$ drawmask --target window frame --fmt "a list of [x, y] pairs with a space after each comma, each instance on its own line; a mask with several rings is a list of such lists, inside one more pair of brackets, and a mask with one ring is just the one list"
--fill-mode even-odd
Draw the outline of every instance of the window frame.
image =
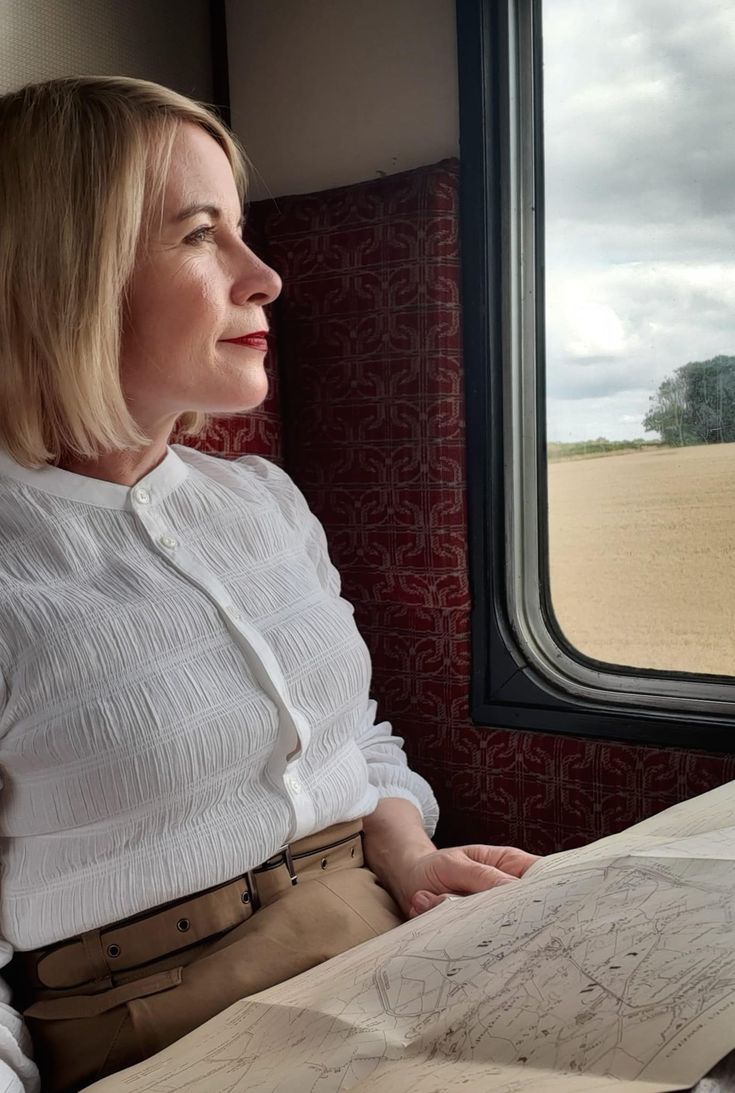
[[548, 595], [548, 537], [546, 523], [545, 419], [536, 409], [544, 406], [543, 193], [543, 147], [541, 127], [534, 120], [542, 115], [541, 0], [457, 0], [460, 131], [460, 200], [464, 353], [466, 401], [469, 550], [472, 605], [471, 715], [475, 723], [735, 753], [735, 679], [614, 667], [584, 656], [568, 645], [556, 624]]

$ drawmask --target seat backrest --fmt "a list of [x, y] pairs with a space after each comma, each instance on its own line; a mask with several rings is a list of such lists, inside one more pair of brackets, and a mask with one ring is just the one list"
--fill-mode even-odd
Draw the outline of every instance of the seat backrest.
[[458, 214], [458, 162], [449, 161], [347, 187], [259, 203], [251, 212], [267, 241], [267, 258], [283, 277], [285, 289], [277, 307], [285, 466], [326, 528], [331, 554], [373, 659], [373, 691], [382, 713], [405, 739], [411, 763], [435, 783], [446, 782], [446, 756], [451, 725], [468, 722], [469, 595], [466, 556], [464, 411], [460, 334]]

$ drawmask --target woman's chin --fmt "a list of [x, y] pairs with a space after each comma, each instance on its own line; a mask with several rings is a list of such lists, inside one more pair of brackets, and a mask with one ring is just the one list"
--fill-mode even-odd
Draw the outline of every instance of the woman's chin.
[[202, 405], [196, 409], [214, 415], [244, 414], [260, 408], [267, 397], [269, 386], [267, 377], [264, 372], [262, 379], [242, 385], [238, 388], [223, 392], [221, 398], [207, 399], [202, 400]]

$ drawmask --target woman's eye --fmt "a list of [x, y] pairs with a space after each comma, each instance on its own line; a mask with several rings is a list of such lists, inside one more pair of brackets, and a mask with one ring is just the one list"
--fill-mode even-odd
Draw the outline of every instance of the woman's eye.
[[188, 235], [185, 240], [186, 243], [195, 245], [201, 243], [209, 241], [213, 238], [215, 229], [213, 225], [206, 225], [197, 229]]

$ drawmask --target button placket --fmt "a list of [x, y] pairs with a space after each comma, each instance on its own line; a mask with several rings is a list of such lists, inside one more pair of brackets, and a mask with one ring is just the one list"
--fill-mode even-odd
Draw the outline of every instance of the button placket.
[[[160, 515], [152, 505], [151, 490], [139, 485], [131, 491], [134, 511], [141, 522], [152, 542], [171, 556], [179, 549], [180, 544], [177, 538], [166, 525]], [[189, 577], [194, 577], [185, 569]], [[178, 563], [181, 569], [181, 558]]]
[[296, 795], [300, 794], [303, 788], [301, 782], [293, 774], [285, 774], [284, 780], [288, 788]]
[[186, 579], [206, 593], [231, 626], [232, 637], [250, 665], [260, 685], [279, 710], [280, 729], [269, 764], [269, 772], [275, 785], [284, 788], [293, 813], [296, 833], [310, 829], [314, 821], [314, 807], [311, 795], [301, 779], [284, 769], [289, 764], [289, 755], [301, 757], [310, 740], [311, 732], [308, 720], [302, 713], [292, 707], [286, 682], [274, 653], [265, 639], [231, 600], [229, 591], [206, 566], [188, 553], [152, 503], [151, 491], [142, 485], [131, 490], [132, 507], [151, 543]]

